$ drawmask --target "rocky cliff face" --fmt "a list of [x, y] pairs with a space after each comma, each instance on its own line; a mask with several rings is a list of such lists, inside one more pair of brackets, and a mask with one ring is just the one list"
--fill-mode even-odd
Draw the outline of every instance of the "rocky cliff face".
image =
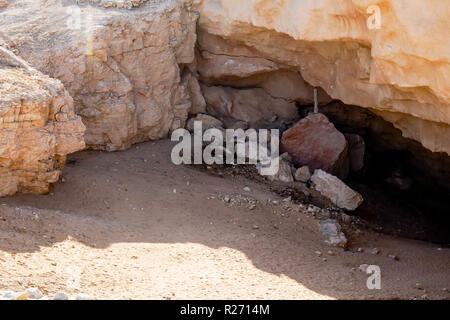
[[[197, 14], [190, 9], [191, 1], [71, 1], [41, 1], [16, 1], [0, 14], [0, 19], [6, 45], [12, 45], [23, 58], [43, 72], [62, 81], [74, 100], [76, 112], [82, 117], [87, 129], [85, 137], [86, 143], [90, 148], [112, 151], [124, 149], [137, 142], [166, 137], [170, 130], [184, 126], [191, 106], [187, 79], [181, 79], [181, 72], [184, 64], [193, 62], [194, 57], [195, 33]], [[134, 6], [135, 10], [125, 10]]]
[[450, 48], [446, 42], [450, 9], [445, 0], [416, 1], [408, 0], [316, 0], [253, 0], [32, 0], [0, 1], [0, 46], [9, 48], [43, 73], [61, 81], [74, 101], [74, 112], [81, 116], [86, 127], [85, 142], [89, 148], [112, 151], [124, 149], [138, 142], [166, 137], [173, 130], [185, 126], [189, 116], [207, 113], [220, 119], [225, 127], [281, 127], [298, 118], [297, 107], [314, 102], [314, 87], [318, 87], [318, 100], [323, 107], [333, 100], [341, 100], [343, 104], [360, 106], [390, 122], [407, 137], [419, 142], [430, 151], [450, 155]]
[[[246, 89], [245, 96], [267, 101], [288, 111], [270, 113], [263, 105], [264, 120], [292, 115], [292, 103], [312, 103], [314, 86], [319, 87], [319, 99], [324, 104], [334, 99], [369, 109], [402, 130], [404, 136], [420, 142], [431, 151], [450, 153], [449, 127], [450, 119], [450, 50], [445, 39], [450, 26], [447, 18], [450, 10], [446, 1], [366, 0], [273, 1], [201, 0], [144, 0], [36, 1], [18, 0], [0, 11], [3, 41], [16, 44], [19, 54], [43, 72], [61, 80], [74, 99], [76, 112], [82, 116], [87, 127], [86, 142], [91, 148], [111, 150], [125, 149], [135, 142], [165, 137], [173, 129], [184, 126], [188, 114], [207, 111], [196, 77], [200, 80], [208, 93], [222, 91], [224, 86]], [[242, 93], [226, 89], [220, 96], [230, 96], [220, 101], [208, 94], [212, 112], [221, 115], [223, 121], [232, 114], [243, 114], [238, 120], [248, 121], [240, 103], [234, 98]], [[194, 48], [198, 32], [197, 58], [194, 63]], [[375, 5], [379, 12], [367, 13], [367, 9]], [[379, 23], [379, 29], [369, 29], [368, 22], [375, 26]], [[200, 17], [196, 33], [198, 13]]]
[[[199, 75], [206, 80], [220, 83], [238, 80], [246, 85], [261, 85], [260, 80], [263, 76], [284, 70], [299, 82], [303, 79], [311, 85], [322, 88], [328, 95], [345, 103], [368, 108], [402, 130], [404, 136], [421, 142], [423, 146], [433, 151], [450, 153], [450, 48], [445, 40], [448, 36], [450, 7], [446, 1], [366, 0], [270, 1], [204, 0], [200, 2], [199, 39]], [[371, 14], [365, 13], [372, 4], [377, 6]], [[371, 29], [367, 26], [376, 26], [380, 21], [380, 29]], [[306, 85], [297, 87], [311, 91]], [[293, 96], [277, 91], [285, 97]]]
[[34, 70], [29, 72], [21, 68], [2, 63], [0, 58], [0, 196], [11, 195], [18, 191], [27, 192], [46, 193], [49, 189], [49, 184], [55, 182], [59, 179], [67, 154], [83, 149], [85, 145], [83, 138], [85, 128], [80, 119], [73, 111], [73, 101], [59, 80], [52, 79]]

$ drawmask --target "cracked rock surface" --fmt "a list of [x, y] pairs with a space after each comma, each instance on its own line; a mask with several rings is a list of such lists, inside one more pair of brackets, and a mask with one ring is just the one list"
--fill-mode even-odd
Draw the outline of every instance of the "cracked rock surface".
[[181, 79], [183, 65], [193, 62], [197, 13], [191, 10], [191, 0], [127, 1], [136, 4], [134, 10], [126, 10], [119, 5], [122, 1], [64, 1], [19, 1], [9, 4], [8, 9], [0, 12], [1, 27], [0, 40], [7, 46], [13, 47], [18, 55], [44, 73], [61, 80], [74, 100], [75, 112], [81, 116], [87, 128], [85, 139], [88, 147], [111, 151], [124, 149], [138, 142], [166, 137], [171, 130], [184, 126], [191, 106], [189, 79]]
[[[224, 82], [240, 78], [243, 85], [261, 85], [260, 79], [265, 74], [271, 74], [279, 70], [292, 72], [293, 76], [300, 74], [303, 79], [311, 85], [322, 88], [331, 98], [340, 100], [349, 105], [356, 105], [369, 109], [402, 131], [403, 136], [418, 141], [426, 148], [434, 152], [445, 152], [450, 155], [450, 140], [442, 138], [450, 135], [450, 83], [448, 75], [450, 68], [450, 48], [447, 41], [441, 40], [448, 38], [450, 8], [447, 1], [438, 0], [424, 1], [365, 0], [267, 1], [203, 0], [199, 6], [200, 17], [199, 26], [200, 61], [206, 61], [199, 68], [199, 72], [204, 79]], [[380, 10], [381, 22], [380, 29], [372, 30], [366, 25], [370, 15], [366, 13], [369, 5], [377, 5]], [[311, 96], [311, 86], [302, 88]], [[215, 65], [211, 61], [223, 61]]]
[[73, 108], [73, 101], [60, 81], [44, 75], [37, 71], [27, 72], [23, 69], [0, 63], [0, 196], [10, 195], [19, 191], [28, 192], [44, 193], [48, 192], [50, 183], [56, 182], [59, 178], [66, 159], [67, 154], [81, 150], [85, 147], [83, 136], [85, 128], [79, 116], [75, 115]]

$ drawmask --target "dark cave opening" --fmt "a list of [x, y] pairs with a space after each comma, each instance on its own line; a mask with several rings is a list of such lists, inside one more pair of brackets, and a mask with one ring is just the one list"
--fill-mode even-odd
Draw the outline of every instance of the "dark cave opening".
[[[351, 172], [344, 182], [364, 196], [364, 203], [355, 211], [351, 214], [358, 216], [368, 222], [375, 230], [388, 234], [433, 242], [448, 246], [450, 245], [450, 172], [450, 157], [443, 153], [434, 153], [426, 149], [418, 142], [403, 137], [401, 131], [388, 122], [364, 108], [345, 105], [337, 100], [327, 105], [320, 107], [320, 112], [326, 115], [339, 131], [345, 134], [356, 134], [362, 137], [365, 143], [364, 166], [360, 171]], [[299, 105], [300, 114], [302, 118], [314, 109], [312, 105]]]

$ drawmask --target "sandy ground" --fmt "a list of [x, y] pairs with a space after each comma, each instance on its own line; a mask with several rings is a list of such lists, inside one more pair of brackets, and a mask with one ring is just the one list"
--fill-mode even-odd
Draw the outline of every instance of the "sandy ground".
[[[175, 166], [170, 161], [171, 144], [168, 140], [141, 144], [125, 152], [109, 153], [86, 151], [72, 155], [64, 173], [64, 181], [54, 186], [51, 195], [21, 195], [0, 199], [0, 291], [19, 291], [36, 286], [48, 295], [61, 291], [71, 294], [81, 292], [98, 298], [151, 299], [409, 299], [448, 299], [450, 294], [442, 288], [450, 288], [450, 250], [430, 243], [390, 237], [366, 231], [352, 238], [349, 250], [330, 248], [324, 243], [315, 218], [302, 212], [285, 212], [283, 206], [267, 204], [267, 199], [281, 199], [264, 185], [229, 175], [222, 177], [209, 171], [186, 166]], [[370, 290], [365, 286], [368, 275], [358, 270], [360, 264], [373, 264], [381, 267], [381, 290]], [[254, 211], [245, 206], [232, 206], [220, 200], [224, 195], [253, 198], [259, 201]], [[400, 261], [389, 259], [388, 254], [398, 255]], [[377, 256], [369, 252], [375, 247], [381, 251]], [[250, 186], [251, 192], [244, 191], [243, 186]], [[416, 283], [420, 283], [424, 290], [416, 289]], [[361, 247], [365, 252], [356, 252]]]

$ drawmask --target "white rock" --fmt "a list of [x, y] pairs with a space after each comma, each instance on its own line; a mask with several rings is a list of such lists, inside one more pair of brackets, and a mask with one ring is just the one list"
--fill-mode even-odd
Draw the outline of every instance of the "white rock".
[[380, 253], [380, 250], [376, 248], [374, 248], [371, 250], [371, 254], [376, 255]]
[[328, 220], [323, 220], [319, 222], [320, 228], [321, 233], [327, 238], [325, 241], [328, 245], [338, 247], [346, 247], [347, 243], [347, 240], [344, 233], [342, 231], [341, 227], [337, 221], [332, 219], [326, 219]]
[[29, 298], [32, 299], [40, 299], [44, 296], [38, 288], [30, 288], [25, 291]]
[[15, 300], [16, 298], [19, 294], [14, 292], [5, 292], [2, 297], [5, 300]]
[[311, 179], [315, 189], [328, 199], [334, 204], [340, 208], [348, 210], [354, 210], [359, 207], [363, 201], [363, 199], [361, 195], [347, 186], [347, 185], [338, 178], [322, 170], [316, 169]]
[[363, 264], [359, 266], [359, 270], [366, 273], [369, 266], [368, 264]]
[[81, 294], [77, 294], [75, 298], [75, 300], [94, 300], [96, 299], [88, 295], [80, 293]]
[[69, 298], [64, 292], [60, 292], [56, 294], [53, 298], [53, 300], [68, 300]]

